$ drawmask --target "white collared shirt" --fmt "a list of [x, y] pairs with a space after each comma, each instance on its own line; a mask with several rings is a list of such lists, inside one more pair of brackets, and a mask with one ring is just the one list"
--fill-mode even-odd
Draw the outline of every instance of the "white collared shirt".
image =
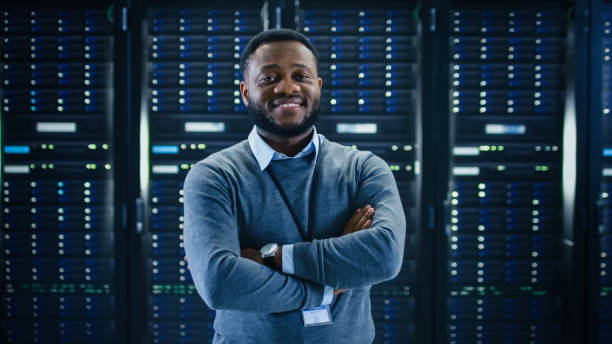
[[248, 143], [260, 167], [261, 171], [265, 170], [269, 165], [272, 160], [296, 159], [310, 154], [314, 149], [315, 155], [315, 164], [318, 153], [320, 141], [320, 137], [317, 133], [316, 128], [313, 127], [313, 133], [311, 141], [297, 154], [293, 157], [289, 157], [282, 153], [277, 152], [265, 142], [262, 137], [258, 133], [255, 125], [248, 136]]

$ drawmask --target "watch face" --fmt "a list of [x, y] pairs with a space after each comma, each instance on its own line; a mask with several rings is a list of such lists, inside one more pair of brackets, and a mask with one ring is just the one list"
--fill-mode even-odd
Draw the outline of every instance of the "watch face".
[[261, 252], [262, 256], [270, 256], [275, 254], [278, 247], [279, 246], [275, 243], [270, 243], [261, 248]]

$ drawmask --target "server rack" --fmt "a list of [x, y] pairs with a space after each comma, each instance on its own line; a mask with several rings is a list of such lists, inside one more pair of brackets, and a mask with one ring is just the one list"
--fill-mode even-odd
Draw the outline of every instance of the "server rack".
[[[417, 336], [417, 306], [418, 288], [426, 285], [427, 272], [419, 265], [419, 244], [421, 237], [419, 220], [420, 206], [420, 170], [421, 156], [418, 129], [421, 113], [421, 44], [420, 37], [421, 25], [418, 15], [416, 3], [399, 4], [391, 2], [365, 4], [356, 8], [354, 3], [336, 2], [330, 6], [329, 2], [304, 1], [296, 3], [297, 29], [307, 35], [319, 52], [319, 75], [323, 80], [323, 88], [321, 96], [321, 116], [316, 126], [319, 131], [334, 141], [360, 149], [371, 151], [387, 161], [395, 176], [403, 203], [407, 222], [407, 232], [403, 267], [399, 275], [392, 281], [373, 286], [371, 290], [372, 313], [376, 329], [375, 343], [406, 343], [420, 341]], [[417, 280], [417, 268], [422, 278]]]
[[121, 342], [125, 322], [123, 265], [116, 258], [121, 257], [120, 247], [124, 244], [122, 228], [117, 216], [114, 186], [116, 157], [113, 145], [114, 101], [114, 10], [110, 1], [85, 8], [73, 2], [60, 2], [46, 6], [21, 4], [3, 5], [1, 29], [2, 49], [1, 63], [2, 133], [2, 265], [2, 338], [5, 343], [44, 342], [78, 343], [98, 341]]
[[207, 307], [195, 290], [184, 256], [182, 229], [183, 225], [182, 190], [184, 178], [193, 164], [211, 154], [246, 138], [252, 126], [242, 102], [238, 86], [243, 77], [239, 68], [239, 57], [250, 37], [263, 30], [262, 17], [268, 18], [267, 8], [263, 2], [241, 2], [233, 3], [209, 2], [202, 4], [177, 3], [170, 5], [161, 1], [151, 1], [146, 8], [145, 56], [146, 61], [142, 100], [141, 134], [141, 197], [145, 216], [141, 236], [143, 264], [146, 268], [146, 331], [143, 343], [199, 343], [207, 339], [211, 343], [214, 333], [212, 326], [215, 312]]
[[565, 57], [566, 12], [562, 3], [521, 3], [521, 9], [505, 4], [490, 5], [481, 3], [450, 2], [449, 21], [449, 87], [450, 155], [449, 186], [446, 204], [445, 246], [438, 254], [447, 257], [445, 280], [439, 300], [438, 323], [444, 334], [439, 342], [462, 343], [505, 342], [510, 343], [545, 343], [561, 341], [562, 299], [561, 243], [563, 223], [562, 184], [562, 128], [564, 123]]
[[612, 71], [611, 55], [612, 41], [612, 4], [606, 1], [591, 1], [592, 14], [591, 47], [591, 71], [590, 75], [592, 91], [591, 104], [590, 140], [591, 146], [589, 159], [591, 180], [589, 191], [589, 199], [593, 203], [591, 217], [592, 221], [589, 227], [589, 273], [587, 322], [589, 325], [587, 331], [587, 342], [598, 343], [606, 343], [612, 340], [612, 281], [610, 277], [610, 270], [612, 254], [612, 236], [610, 226], [610, 204], [611, 150], [610, 120], [611, 102], [610, 76]]

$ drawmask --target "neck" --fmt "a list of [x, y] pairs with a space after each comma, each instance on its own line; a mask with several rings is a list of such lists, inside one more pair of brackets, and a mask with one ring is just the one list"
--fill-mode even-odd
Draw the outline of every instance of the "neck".
[[292, 137], [284, 137], [272, 134], [261, 129], [257, 127], [257, 131], [260, 136], [271, 147], [276, 151], [284, 154], [289, 157], [293, 157], [303, 149], [309, 143], [312, 138], [313, 130], [313, 126], [304, 133], [298, 136]]

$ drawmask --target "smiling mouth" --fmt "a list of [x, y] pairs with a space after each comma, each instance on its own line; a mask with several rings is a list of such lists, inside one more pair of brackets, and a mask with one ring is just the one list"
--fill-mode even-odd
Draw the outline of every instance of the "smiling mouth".
[[302, 106], [302, 104], [292, 103], [284, 103], [286, 104], [282, 104], [275, 106], [282, 109], [294, 108], [297, 108]]
[[290, 97], [292, 98], [284, 98], [278, 99], [273, 102], [273, 109], [297, 109], [306, 105], [302, 98], [294, 97]]

